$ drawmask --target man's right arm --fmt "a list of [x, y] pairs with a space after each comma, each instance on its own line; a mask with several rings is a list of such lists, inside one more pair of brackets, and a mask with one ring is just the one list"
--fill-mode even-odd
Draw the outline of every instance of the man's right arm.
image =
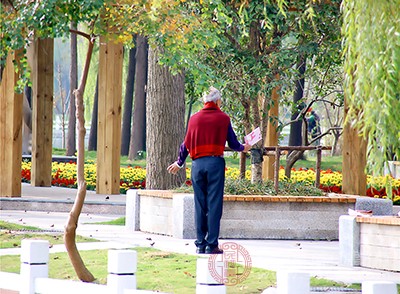
[[180, 168], [182, 168], [189, 153], [185, 145], [185, 143], [182, 143], [180, 146], [180, 148], [177, 163]]
[[179, 159], [167, 167], [168, 172], [174, 174], [176, 174], [184, 165], [184, 163], [189, 153], [189, 152], [183, 142], [180, 147], [178, 158]]

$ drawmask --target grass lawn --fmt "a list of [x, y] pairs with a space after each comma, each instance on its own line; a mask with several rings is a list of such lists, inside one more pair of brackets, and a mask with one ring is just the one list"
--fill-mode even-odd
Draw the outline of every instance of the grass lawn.
[[[53, 232], [55, 233], [43, 232], [40, 228], [29, 226], [24, 226], [3, 221], [0, 220], [0, 249], [7, 248], [20, 248], [22, 239], [32, 239], [49, 240], [50, 245], [63, 244], [63, 233]], [[77, 235], [76, 238], [76, 242], [97, 242], [97, 240], [89, 238], [84, 237]]]
[[[138, 247], [132, 249], [138, 252], [137, 278], [137, 285], [138, 289], [167, 292], [168, 293], [195, 293], [196, 281], [196, 263], [197, 257], [192, 255], [171, 253], [157, 250], [152, 248]], [[258, 268], [252, 268], [249, 276], [242, 283], [232, 286], [227, 287], [227, 293], [260, 293], [266, 288], [276, 285], [276, 276], [275, 272]], [[80, 253], [88, 269], [96, 278], [98, 283], [105, 284], [107, 276], [107, 250], [94, 250], [92, 251], [81, 251]], [[56, 253], [50, 254], [49, 267], [49, 278], [78, 280], [70, 262], [67, 253]], [[10, 272], [19, 273], [20, 264], [20, 256], [0, 256], [0, 270]], [[311, 278], [311, 287], [345, 287], [345, 285], [324, 279]]]

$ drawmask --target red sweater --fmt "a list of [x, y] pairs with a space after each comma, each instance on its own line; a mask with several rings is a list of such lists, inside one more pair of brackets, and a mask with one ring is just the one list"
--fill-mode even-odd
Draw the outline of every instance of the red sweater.
[[211, 156], [222, 156], [223, 154], [228, 134], [228, 128], [230, 124], [230, 119], [228, 115], [221, 111], [217, 105], [213, 102], [208, 102], [201, 111], [195, 114], [190, 118], [187, 132], [184, 143], [189, 152], [192, 159], [196, 159], [200, 157]]

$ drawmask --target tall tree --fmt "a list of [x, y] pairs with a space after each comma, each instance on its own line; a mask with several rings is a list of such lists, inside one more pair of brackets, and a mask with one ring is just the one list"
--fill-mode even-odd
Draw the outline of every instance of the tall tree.
[[378, 1], [369, 0], [363, 1], [343, 0], [343, 25], [342, 29], [345, 58], [345, 93], [348, 110], [346, 119], [349, 124], [358, 129], [360, 133], [368, 142], [367, 155], [369, 169], [379, 174], [383, 172], [384, 164], [394, 155], [400, 159], [400, 121], [399, 117], [400, 109], [400, 42], [399, 34], [400, 28], [399, 8], [400, 4], [398, 0]]
[[182, 142], [184, 138], [185, 130], [184, 116], [185, 112], [184, 83], [184, 74], [180, 73], [173, 75], [168, 67], [159, 64], [158, 60], [159, 48], [150, 48], [149, 53], [149, 74], [147, 104], [147, 147], [146, 188], [151, 189], [170, 189], [181, 185], [187, 176], [184, 168], [175, 176], [168, 173], [166, 167], [178, 157], [178, 147]]
[[[74, 33], [70, 33], [70, 52], [71, 58], [70, 73], [70, 77], [69, 82], [70, 80], [69, 101], [69, 110], [68, 131], [66, 149], [66, 155], [69, 156], [75, 155], [76, 149], [76, 109], [74, 96], [73, 91], [77, 89], [78, 79], [78, 63], [77, 40], [77, 35]], [[73, 22], [71, 24], [71, 30], [77, 30], [77, 24]]]
[[88, 151], [97, 150], [97, 137], [98, 117], [98, 98], [99, 94], [98, 90], [99, 86], [99, 79], [97, 74], [96, 82], [96, 86], [94, 95], [94, 99], [92, 113], [90, 130], [88, 142]]
[[305, 77], [304, 76], [306, 69], [306, 59], [304, 55], [298, 55], [298, 61], [296, 67], [298, 71], [298, 78], [295, 83], [295, 89], [293, 97], [292, 111], [291, 120], [294, 121], [290, 126], [289, 146], [300, 146], [303, 144], [302, 137], [302, 133], [303, 121], [298, 119], [300, 112], [302, 109], [302, 105], [300, 102], [303, 98]]
[[132, 125], [129, 148], [129, 159], [132, 160], [136, 158], [139, 151], [145, 151], [146, 147], [146, 90], [148, 75], [147, 76], [148, 68], [148, 46], [147, 39], [139, 34], [136, 38], [136, 58], [135, 91], [134, 105], [132, 121]]
[[129, 49], [129, 57], [126, 84], [124, 102], [123, 114], [122, 118], [121, 141], [121, 155], [128, 155], [129, 151], [129, 147], [131, 134], [131, 124], [132, 116], [133, 98], [135, 78], [136, 56], [136, 47], [134, 47]]

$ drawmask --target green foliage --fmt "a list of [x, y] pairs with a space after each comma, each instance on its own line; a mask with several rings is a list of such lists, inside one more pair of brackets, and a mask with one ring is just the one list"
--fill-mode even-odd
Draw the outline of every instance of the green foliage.
[[[69, 27], [70, 21], [81, 22], [86, 22], [94, 24], [103, 6], [103, 1], [98, 0], [94, 1], [81, 0], [75, 1], [63, 1], [59, 0], [47, 1], [32, 1], [21, 0], [17, 1], [2, 1], [0, 13], [0, 26], [2, 29], [2, 37], [0, 40], [1, 53], [0, 58], [1, 63], [0, 66], [3, 66], [8, 52], [20, 49], [25, 48], [36, 38], [53, 38], [66, 36], [69, 32]], [[18, 70], [22, 73], [21, 77], [20, 87], [29, 82], [29, 68], [26, 62], [22, 62]]]
[[345, 58], [345, 92], [348, 105], [348, 114], [347, 119], [350, 124], [358, 129], [360, 133], [368, 142], [367, 156], [369, 169], [377, 173], [381, 173], [387, 160], [393, 160], [393, 155], [400, 159], [400, 121], [399, 117], [400, 109], [400, 25], [399, 10], [400, 0], [378, 1], [368, 0], [363, 2], [346, 0], [343, 3], [343, 27], [342, 31], [344, 38], [343, 42]]
[[[275, 191], [274, 185], [273, 181], [269, 180], [261, 183], [252, 183], [246, 179], [234, 179], [228, 178], [225, 180], [225, 184], [224, 193], [227, 195], [278, 195]], [[283, 181], [279, 181], [279, 195], [302, 196], [321, 196], [324, 194], [321, 190], [311, 186], [304, 185], [304, 183], [292, 183]], [[183, 185], [183, 186], [175, 190], [175, 191], [183, 193], [193, 193], [193, 189], [192, 186]]]

